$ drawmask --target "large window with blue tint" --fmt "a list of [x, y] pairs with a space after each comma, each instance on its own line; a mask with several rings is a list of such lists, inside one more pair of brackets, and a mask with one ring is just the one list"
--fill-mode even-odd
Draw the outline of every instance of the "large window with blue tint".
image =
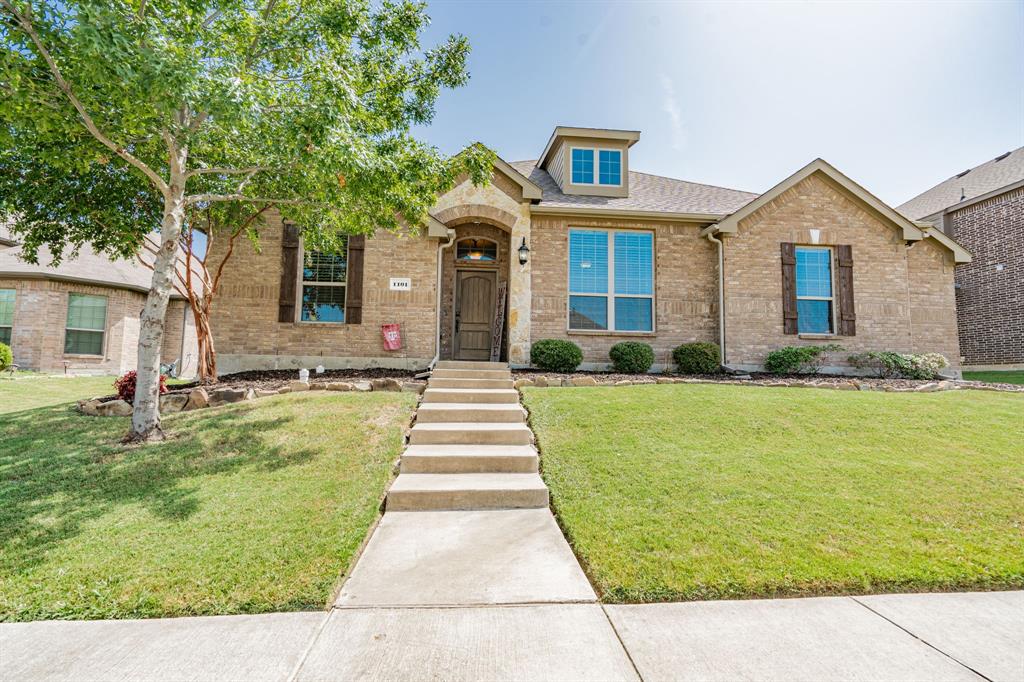
[[653, 252], [653, 234], [649, 232], [570, 229], [569, 241], [569, 330], [593, 330], [649, 332], [653, 330], [654, 265]]
[[594, 184], [594, 149], [588, 149], [572, 148], [571, 153], [571, 175], [573, 184]]
[[314, 251], [306, 251], [303, 255], [303, 263], [300, 314], [301, 321], [310, 322], [344, 323], [347, 283], [347, 242], [344, 250], [339, 254]]
[[796, 247], [796, 277], [798, 328], [798, 333], [812, 333], [829, 334], [834, 332], [832, 260], [832, 250], [826, 247]]
[[618, 150], [599, 150], [599, 184], [616, 186], [621, 185], [621, 160], [622, 152]]

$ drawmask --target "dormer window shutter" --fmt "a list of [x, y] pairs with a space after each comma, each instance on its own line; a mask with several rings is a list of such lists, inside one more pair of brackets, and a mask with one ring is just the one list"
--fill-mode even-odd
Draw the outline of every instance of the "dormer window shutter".
[[294, 323], [296, 319], [296, 290], [298, 274], [299, 242], [299, 227], [293, 224], [285, 224], [283, 228], [281, 258], [281, 276], [279, 294], [279, 311], [278, 322], [283, 323]]
[[353, 235], [348, 237], [348, 280], [346, 298], [345, 320], [346, 324], [362, 324], [363, 291], [365, 235]]

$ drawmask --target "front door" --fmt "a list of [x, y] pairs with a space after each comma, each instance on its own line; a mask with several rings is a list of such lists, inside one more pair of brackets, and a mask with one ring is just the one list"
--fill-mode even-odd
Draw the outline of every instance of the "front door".
[[456, 274], [454, 358], [460, 360], [489, 360], [490, 356], [492, 332], [491, 328], [495, 309], [496, 279], [497, 273], [493, 271], [472, 271], [458, 270]]

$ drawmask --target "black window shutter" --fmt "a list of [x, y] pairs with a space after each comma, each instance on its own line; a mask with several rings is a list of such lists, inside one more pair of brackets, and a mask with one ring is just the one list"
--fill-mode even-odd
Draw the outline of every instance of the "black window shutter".
[[794, 243], [781, 243], [782, 278], [783, 314], [784, 334], [798, 334], [797, 296], [796, 291], [796, 259]]
[[285, 224], [283, 230], [281, 256], [281, 277], [279, 295], [279, 314], [278, 321], [282, 323], [291, 323], [296, 321], [295, 310], [297, 296], [296, 291], [298, 272], [299, 228], [292, 224]]
[[365, 236], [361, 235], [348, 236], [348, 279], [346, 295], [345, 323], [350, 324], [362, 324], [363, 285], [364, 267]]

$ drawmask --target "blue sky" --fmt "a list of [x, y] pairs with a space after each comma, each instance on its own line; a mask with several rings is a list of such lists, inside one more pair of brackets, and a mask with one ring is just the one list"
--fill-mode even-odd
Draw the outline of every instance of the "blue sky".
[[428, 5], [433, 21], [423, 44], [431, 45], [454, 31], [468, 36], [474, 49], [469, 62], [472, 78], [466, 88], [442, 94], [434, 124], [418, 133], [448, 154], [474, 140], [484, 141], [508, 161], [537, 158], [555, 124], [638, 129], [643, 134], [631, 153], [631, 169], [751, 191], [764, 191], [817, 156], [825, 159], [891, 205], [896, 205], [954, 174], [1024, 144], [1024, 2], [783, 3], [699, 2], [481, 2], [434, 0]]

